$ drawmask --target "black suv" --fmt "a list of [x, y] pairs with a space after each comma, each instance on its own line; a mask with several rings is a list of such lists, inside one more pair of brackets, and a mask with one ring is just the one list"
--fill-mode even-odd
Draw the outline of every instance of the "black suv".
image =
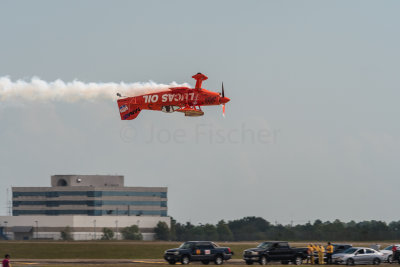
[[200, 261], [204, 264], [208, 264], [213, 261], [215, 264], [220, 265], [225, 261], [231, 259], [233, 253], [230, 248], [226, 247], [220, 247], [216, 244], [212, 242], [208, 241], [189, 241], [184, 243], [178, 248], [170, 249], [164, 252], [164, 259], [170, 264], [174, 264], [180, 262], [183, 264], [188, 264], [192, 261]]

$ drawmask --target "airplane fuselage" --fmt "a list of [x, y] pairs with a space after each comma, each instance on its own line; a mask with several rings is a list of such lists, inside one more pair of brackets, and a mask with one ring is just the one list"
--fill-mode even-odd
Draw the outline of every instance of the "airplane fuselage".
[[156, 110], [160, 110], [164, 106], [201, 106], [218, 105], [222, 104], [220, 101], [221, 96], [217, 93], [209, 91], [205, 89], [185, 89], [183, 90], [170, 90], [162, 92], [150, 94], [134, 97], [133, 101], [140, 105], [142, 109]]
[[204, 75], [199, 73], [193, 77], [197, 79], [196, 88], [180, 87], [176, 87], [170, 88], [164, 91], [132, 97], [121, 98], [117, 101], [122, 121], [123, 120], [130, 120], [136, 118], [141, 110], [155, 110], [170, 113], [175, 111], [185, 113], [186, 116], [201, 116], [205, 113], [201, 111], [201, 106], [223, 105], [231, 100], [220, 93], [210, 91], [202, 88], [201, 87], [201, 81], [208, 78]]

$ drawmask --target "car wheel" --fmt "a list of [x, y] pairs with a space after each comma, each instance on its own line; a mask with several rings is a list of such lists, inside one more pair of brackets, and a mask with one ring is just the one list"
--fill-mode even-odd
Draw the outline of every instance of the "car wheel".
[[268, 263], [267, 258], [264, 256], [263, 255], [260, 259], [259, 264], [262, 265], [267, 265]]
[[387, 258], [387, 261], [390, 265], [392, 262], [392, 255], [389, 255]]
[[295, 258], [293, 262], [295, 265], [301, 265], [302, 263], [302, 258], [298, 256], [296, 257]]
[[176, 261], [172, 260], [167, 262], [171, 265], [177, 264], [176, 263]]
[[245, 261], [247, 265], [253, 265], [253, 261], [252, 261], [246, 260], [248, 261]]
[[189, 257], [185, 255], [185, 256], [182, 257], [181, 262], [183, 265], [186, 265], [190, 263], [190, 261]]
[[221, 255], [217, 255], [214, 261], [214, 262], [216, 265], [220, 265], [223, 264], [223, 259]]
[[373, 265], [379, 265], [381, 262], [382, 261], [378, 258], [375, 258], [373, 261]]
[[202, 264], [207, 265], [211, 262], [207, 260], [203, 260], [202, 262], [201, 260]]
[[347, 259], [346, 264], [347, 265], [354, 265], [354, 260], [352, 258], [348, 258], [350, 259]]

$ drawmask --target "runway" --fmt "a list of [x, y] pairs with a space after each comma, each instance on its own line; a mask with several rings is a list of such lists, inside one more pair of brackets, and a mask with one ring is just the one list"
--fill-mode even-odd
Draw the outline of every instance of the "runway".
[[[33, 265], [31, 266], [40, 265], [61, 265], [59, 266], [66, 265], [103, 265], [147, 265], [151, 266], [158, 265], [169, 265], [165, 260], [161, 259], [138, 259], [134, 260], [130, 259], [75, 259], [77, 260], [71, 259], [16, 259], [11, 261], [13, 265], [21, 265], [26, 266]], [[231, 260], [224, 262], [224, 266], [231, 265], [246, 265], [242, 259], [231, 259]], [[274, 262], [269, 264], [267, 264], [271, 266], [276, 265], [282, 265], [278, 262]], [[201, 262], [194, 262], [189, 265], [201, 265]], [[303, 264], [305, 266], [319, 266], [315, 265]], [[380, 266], [389, 265], [388, 263], [384, 263]], [[330, 265], [333, 266], [339, 266], [337, 265]], [[181, 265], [178, 262], [177, 265]], [[322, 265], [325, 266], [330, 266], [328, 265]], [[209, 265], [213, 265], [212, 263]]]

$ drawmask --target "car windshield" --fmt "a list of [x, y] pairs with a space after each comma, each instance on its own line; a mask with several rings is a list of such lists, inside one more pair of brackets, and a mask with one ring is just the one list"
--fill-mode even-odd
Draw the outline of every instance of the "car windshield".
[[192, 243], [186, 242], [184, 243], [178, 248], [183, 249], [190, 249], [192, 247]]
[[272, 245], [272, 243], [266, 242], [262, 243], [257, 246], [259, 248], [266, 249], [271, 247]]
[[345, 254], [352, 254], [356, 251], [358, 250], [355, 248], [350, 248], [342, 252]]
[[392, 250], [392, 247], [394, 246], [389, 246], [383, 249], [384, 250]]

